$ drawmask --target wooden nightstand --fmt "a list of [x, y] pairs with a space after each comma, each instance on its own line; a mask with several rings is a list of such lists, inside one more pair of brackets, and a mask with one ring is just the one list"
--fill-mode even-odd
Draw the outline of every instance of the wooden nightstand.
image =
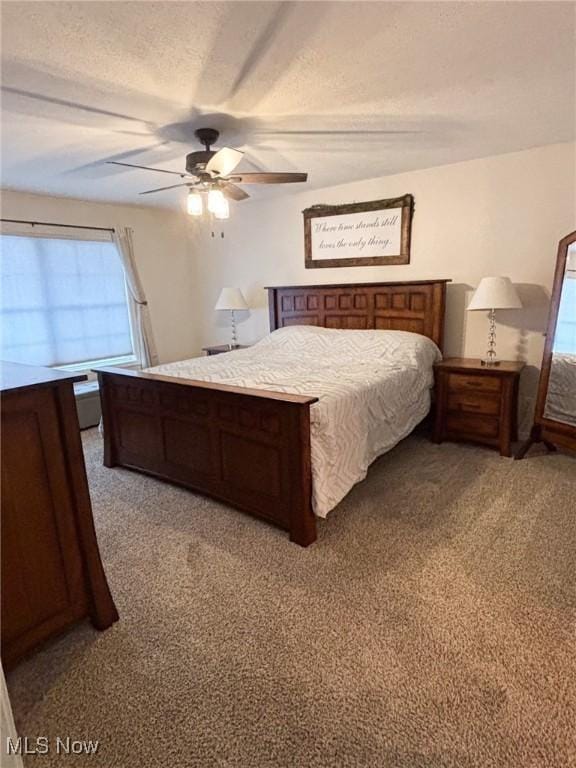
[[224, 344], [226, 345], [220, 345], [210, 346], [202, 348], [203, 351], [206, 352], [207, 356], [211, 356], [229, 352], [234, 351], [240, 349], [246, 349], [251, 345], [238, 345], [231, 348], [230, 345]]
[[511, 442], [517, 438], [518, 385], [521, 372], [525, 364], [521, 362], [503, 361], [496, 367], [483, 366], [479, 359], [448, 358], [434, 366], [436, 386], [436, 413], [433, 440], [438, 443], [444, 440], [458, 440], [482, 443], [499, 449], [501, 456], [511, 456]]

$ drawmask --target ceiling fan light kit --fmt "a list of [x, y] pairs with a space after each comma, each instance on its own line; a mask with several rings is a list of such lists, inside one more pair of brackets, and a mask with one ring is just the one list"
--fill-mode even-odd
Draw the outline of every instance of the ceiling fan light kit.
[[225, 219], [229, 218], [229, 204], [222, 191], [217, 188], [213, 188], [208, 191], [208, 198], [207, 205], [209, 212], [213, 214], [218, 219]]
[[194, 216], [201, 216], [203, 213], [203, 200], [201, 195], [197, 192], [190, 191], [187, 198], [187, 214]]
[[187, 214], [194, 216], [202, 216], [205, 208], [202, 193], [207, 193], [206, 209], [214, 218], [222, 220], [229, 218], [229, 199], [238, 202], [248, 198], [249, 194], [236, 184], [277, 184], [301, 182], [307, 182], [307, 173], [270, 173], [266, 172], [244, 173], [233, 173], [245, 153], [228, 147], [212, 151], [211, 146], [218, 140], [219, 132], [212, 128], [200, 128], [195, 131], [195, 135], [205, 149], [190, 153], [186, 157], [186, 170], [181, 172], [115, 161], [106, 161], [110, 164], [126, 167], [161, 172], [179, 176], [183, 183], [147, 190], [139, 194], [146, 195], [176, 188], [186, 187], [189, 191], [186, 206]]
[[214, 213], [215, 218], [219, 220], [227, 220], [230, 215], [230, 210], [228, 201], [224, 197], [221, 204], [217, 207], [219, 208]]

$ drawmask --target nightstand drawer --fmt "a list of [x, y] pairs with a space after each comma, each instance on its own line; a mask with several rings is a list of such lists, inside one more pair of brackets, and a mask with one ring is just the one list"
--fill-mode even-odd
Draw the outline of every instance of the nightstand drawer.
[[473, 391], [452, 391], [448, 393], [448, 411], [452, 413], [473, 413], [492, 416], [498, 416], [500, 412], [500, 396], [498, 393]]
[[468, 375], [457, 373], [449, 373], [449, 389], [458, 392], [469, 392], [471, 391], [493, 393], [499, 393], [501, 389], [501, 381], [499, 377], [484, 375]]
[[478, 438], [492, 438], [497, 439], [499, 435], [499, 419], [485, 416], [468, 414], [448, 414], [446, 420], [446, 431], [448, 435], [461, 436], [474, 436]]

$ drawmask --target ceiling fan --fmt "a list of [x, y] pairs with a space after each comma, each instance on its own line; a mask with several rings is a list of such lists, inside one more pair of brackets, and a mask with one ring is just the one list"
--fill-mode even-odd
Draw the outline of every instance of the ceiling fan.
[[178, 184], [143, 191], [141, 195], [151, 194], [180, 187], [187, 187], [189, 191], [187, 210], [192, 215], [201, 215], [203, 211], [203, 192], [208, 194], [207, 208], [218, 218], [228, 218], [228, 200], [240, 201], [248, 198], [249, 194], [236, 184], [276, 184], [302, 182], [307, 182], [307, 173], [242, 172], [234, 174], [233, 172], [245, 154], [241, 151], [227, 147], [212, 151], [211, 146], [216, 142], [220, 132], [212, 128], [201, 128], [194, 131], [196, 136], [206, 149], [189, 153], [186, 157], [185, 172], [174, 171], [115, 161], [107, 161], [108, 164], [159, 172], [176, 175], [183, 179], [192, 179]]

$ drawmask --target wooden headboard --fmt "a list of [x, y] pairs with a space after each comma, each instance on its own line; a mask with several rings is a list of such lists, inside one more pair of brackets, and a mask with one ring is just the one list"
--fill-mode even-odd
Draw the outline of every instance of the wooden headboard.
[[269, 287], [270, 331], [289, 325], [314, 325], [328, 328], [400, 330], [418, 333], [430, 338], [442, 349], [445, 307], [446, 284], [451, 280], [437, 280], [406, 282], [363, 283]]

